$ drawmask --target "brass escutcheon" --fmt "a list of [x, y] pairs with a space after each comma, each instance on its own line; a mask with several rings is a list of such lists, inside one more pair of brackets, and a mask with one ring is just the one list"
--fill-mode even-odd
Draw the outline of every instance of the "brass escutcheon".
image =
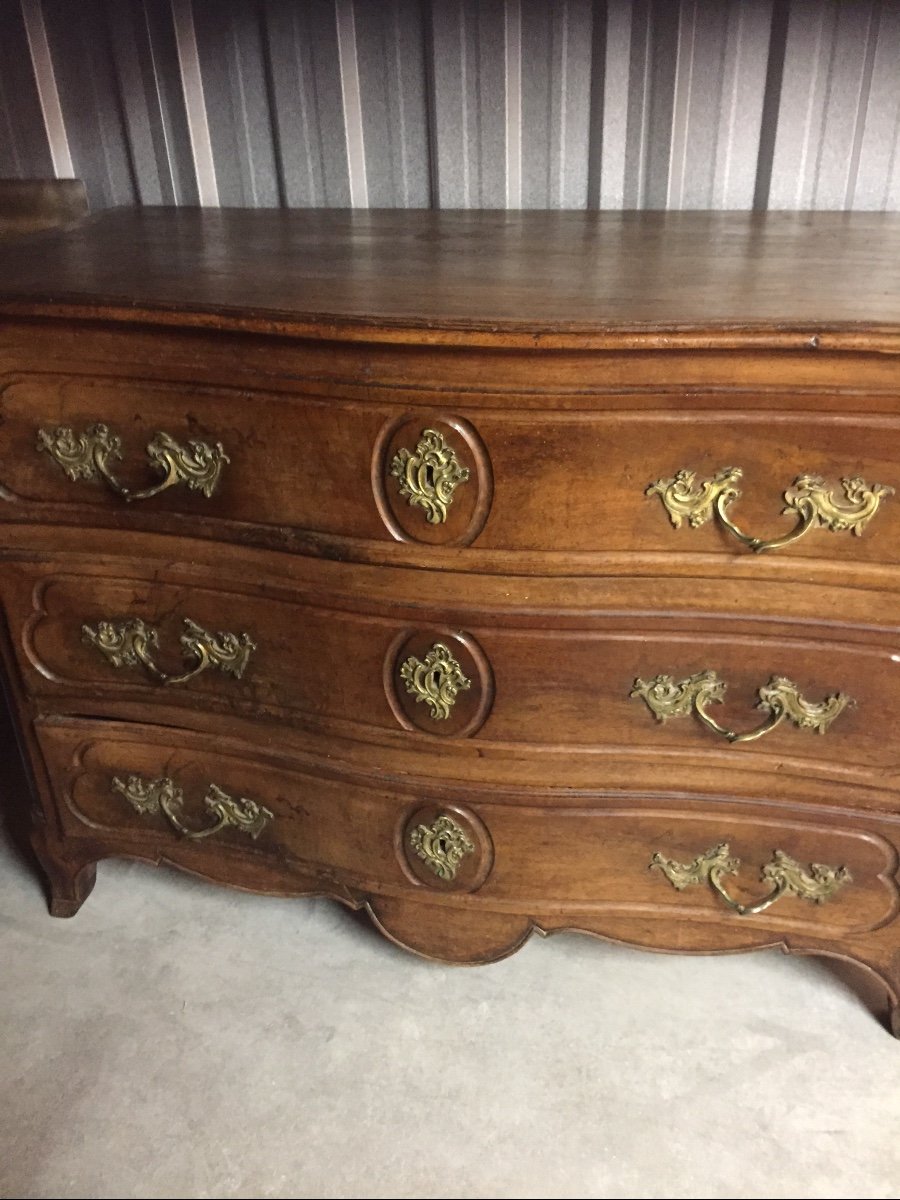
[[701, 854], [690, 863], [685, 864], [665, 857], [659, 852], [653, 854], [649, 869], [659, 868], [677, 891], [708, 881], [712, 888], [728, 907], [741, 916], [755, 915], [764, 911], [784, 896], [791, 894], [816, 904], [825, 903], [843, 886], [853, 881], [847, 867], [838, 868], [816, 863], [809, 864], [808, 870], [780, 849], [774, 851], [772, 859], [761, 868], [760, 880], [774, 884], [772, 891], [758, 901], [744, 906], [728, 895], [722, 881], [724, 877], [736, 875], [740, 867], [740, 860], [731, 856], [728, 843], [723, 842]]
[[851, 531], [859, 537], [876, 512], [883, 498], [894, 493], [894, 488], [880, 484], [869, 485], [859, 477], [841, 478], [843, 499], [838, 497], [834, 488], [829, 488], [821, 476], [810, 474], [799, 476], [785, 492], [783, 515], [794, 514], [798, 522], [791, 532], [770, 540], [751, 537], [740, 530], [728, 515], [728, 507], [742, 496], [738, 486], [743, 474], [741, 468], [727, 467], [720, 470], [712, 477], [697, 482], [696, 472], [682, 468], [671, 479], [660, 479], [646, 488], [646, 496], [659, 495], [674, 528], [680, 528], [685, 518], [691, 527], [700, 527], [715, 516], [726, 530], [751, 550], [758, 553], [777, 549], [793, 543], [817, 526], [833, 532]]
[[466, 856], [475, 852], [475, 847], [461, 826], [449, 814], [440, 814], [431, 825], [420, 824], [410, 831], [409, 842], [413, 851], [439, 879], [450, 882], [455, 879], [460, 864]]
[[183, 823], [180, 816], [184, 801], [183, 793], [168, 776], [150, 780], [133, 774], [124, 781], [116, 776], [112, 781], [112, 791], [122, 794], [136, 812], [143, 815], [162, 813], [180, 835], [189, 840], [201, 840], [214, 835], [230, 826], [256, 839], [273, 816], [268, 809], [252, 800], [244, 798], [234, 799], [214, 783], [210, 783], [204, 801], [205, 808], [216, 818], [215, 824], [199, 829], [193, 829]]
[[230, 461], [219, 442], [213, 446], [198, 440], [190, 440], [186, 446], [180, 445], [166, 431], [157, 432], [146, 448], [151, 468], [163, 474], [162, 482], [142, 490], [131, 490], [120, 484], [110, 469], [109, 463], [122, 460], [121, 439], [104, 424], [95, 424], [77, 435], [71, 427], [38, 430], [37, 449], [50, 455], [70, 479], [102, 480], [113, 491], [127, 502], [148, 499], [181, 482], [191, 490], [198, 490], [209, 499], [216, 489], [223, 466]]
[[769, 733], [786, 719], [800, 728], [824, 734], [839, 714], [855, 702], [845, 693], [834, 693], [818, 704], [804, 700], [796, 684], [783, 677], [773, 676], [767, 685], [759, 689], [757, 707], [769, 714], [764, 722], [750, 731], [738, 732], [724, 728], [706, 711], [706, 704], [723, 702], [727, 684], [712, 670], [706, 670], [679, 681], [670, 675], [659, 675], [647, 681], [637, 677], [630, 693], [631, 698], [643, 699], [660, 723], [694, 713], [706, 727], [732, 744], [754, 741]]
[[432, 720], [443, 720], [449, 717], [459, 692], [471, 688], [471, 681], [464, 673], [459, 663], [445, 644], [436, 641], [426, 655], [424, 661], [412, 654], [400, 667], [400, 675], [406, 686], [407, 693], [414, 696], [417, 703], [427, 703]]
[[86, 624], [81, 627], [84, 641], [95, 646], [115, 668], [141, 666], [158, 683], [168, 686], [183, 684], [207, 669], [217, 669], [240, 680], [256, 646], [247, 633], [236, 634], [225, 632], [210, 634], [189, 618], [183, 619], [187, 631], [179, 638], [184, 652], [193, 659], [193, 664], [182, 674], [169, 675], [158, 667], [151, 657], [150, 648], [158, 646], [158, 631], [138, 617], [121, 621], [100, 621], [95, 629]]
[[390, 467], [390, 475], [398, 480], [399, 494], [413, 507], [421, 507], [429, 524], [445, 523], [455, 489], [470, 478], [469, 469], [460, 463], [454, 451], [439, 431], [425, 428], [414, 450], [402, 448], [395, 454]]

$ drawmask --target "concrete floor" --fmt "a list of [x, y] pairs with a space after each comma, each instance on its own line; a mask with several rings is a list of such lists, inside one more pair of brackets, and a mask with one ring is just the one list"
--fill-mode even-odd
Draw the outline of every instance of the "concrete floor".
[[572, 934], [533, 941], [502, 964], [477, 969], [443, 968], [400, 952], [334, 903], [255, 898], [137, 864], [102, 863], [95, 893], [74, 921], [52, 920], [33, 872], [8, 842], [0, 839], [0, 947], [3, 1035], [0, 1070], [0, 1196], [11, 1197], [900, 1197], [900, 1050], [833, 967], [772, 952], [716, 958], [670, 957], [623, 949]]

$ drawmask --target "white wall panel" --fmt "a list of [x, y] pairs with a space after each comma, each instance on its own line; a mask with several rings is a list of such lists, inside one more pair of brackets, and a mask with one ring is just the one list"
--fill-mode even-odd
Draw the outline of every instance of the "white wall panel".
[[95, 208], [118, 203], [405, 207], [900, 208], [900, 0], [0, 0], [0, 176], [80, 175]]

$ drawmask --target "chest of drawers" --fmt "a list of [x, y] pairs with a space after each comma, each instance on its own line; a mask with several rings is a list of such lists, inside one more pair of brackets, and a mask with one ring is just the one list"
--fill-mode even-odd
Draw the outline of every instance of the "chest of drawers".
[[486, 962], [510, 953], [532, 933], [572, 929], [655, 949], [701, 952], [773, 947], [858, 961], [883, 981], [895, 1009], [900, 997], [900, 749], [893, 744], [900, 678], [900, 218], [861, 215], [213, 212], [123, 209], [0, 249], [0, 596], [6, 686], [32, 781], [33, 844], [50, 880], [52, 913], [72, 916], [93, 886], [96, 862], [115, 855], [174, 865], [224, 884], [282, 895], [324, 894], [361, 909], [401, 945], [448, 962]]

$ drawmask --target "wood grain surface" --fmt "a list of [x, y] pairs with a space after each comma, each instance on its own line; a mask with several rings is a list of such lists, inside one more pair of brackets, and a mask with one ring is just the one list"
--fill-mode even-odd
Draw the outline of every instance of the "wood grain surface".
[[8, 246], [0, 249], [0, 311], [84, 313], [106, 308], [186, 325], [194, 314], [217, 314], [224, 325], [244, 319], [280, 319], [294, 326], [326, 323], [464, 330], [492, 334], [631, 330], [764, 329], [770, 333], [895, 328], [900, 320], [900, 215], [883, 213], [511, 212], [209, 210], [143, 208], [100, 213], [72, 233], [43, 240], [39, 248]]

